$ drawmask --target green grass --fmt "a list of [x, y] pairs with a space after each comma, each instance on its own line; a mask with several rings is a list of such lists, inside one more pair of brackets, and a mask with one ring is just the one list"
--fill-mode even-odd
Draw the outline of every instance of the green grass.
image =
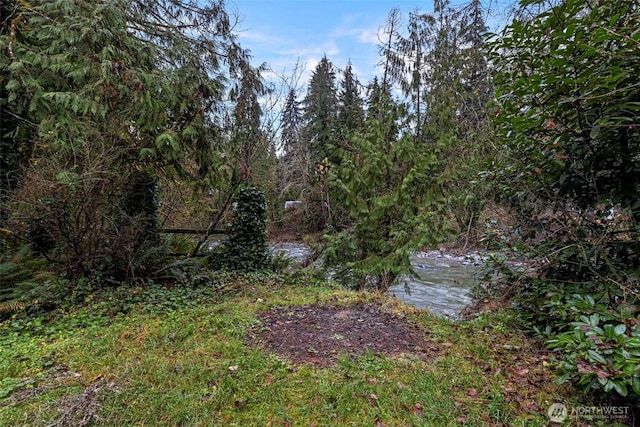
[[[431, 426], [548, 425], [546, 409], [556, 401], [579, 405], [581, 397], [568, 388], [555, 385], [550, 375], [554, 360], [541, 360], [534, 344], [506, 326], [511, 320], [508, 314], [486, 316], [472, 322], [454, 322], [436, 318], [375, 294], [360, 294], [329, 286], [298, 273], [281, 276], [227, 276], [207, 286], [167, 289], [157, 286], [117, 289], [85, 296], [84, 304], [64, 306], [54, 313], [27, 316], [23, 311], [0, 324], [0, 426], [36, 425], [257, 426], [405, 426]], [[363, 300], [380, 304], [403, 315], [423, 328], [440, 350], [432, 360], [386, 357], [366, 352], [355, 359], [343, 355], [332, 368], [297, 365], [257, 348], [249, 342], [248, 333], [260, 327], [259, 312], [276, 306], [315, 303], [349, 303]]]

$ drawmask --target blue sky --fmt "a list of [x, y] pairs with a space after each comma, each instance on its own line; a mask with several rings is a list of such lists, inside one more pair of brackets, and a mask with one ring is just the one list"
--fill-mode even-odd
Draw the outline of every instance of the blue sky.
[[[338, 69], [343, 69], [350, 60], [361, 83], [366, 84], [376, 75], [380, 74], [375, 68], [380, 59], [377, 46], [379, 29], [387, 22], [388, 15], [393, 7], [398, 7], [405, 24], [410, 12], [417, 10], [424, 12], [433, 12], [433, 0], [227, 0], [229, 12], [237, 13], [241, 20], [236, 27], [241, 45], [252, 52], [254, 66], [266, 61], [276, 73], [291, 74], [298, 59], [306, 68], [299, 84], [306, 87], [310, 73], [325, 54]], [[514, 0], [483, 0], [496, 13]], [[506, 18], [493, 16], [491, 26], [499, 26], [496, 22]], [[469, 0], [452, 0], [452, 4], [465, 4]]]
[[419, 9], [424, 12], [432, 11], [432, 1], [405, 0], [229, 0], [228, 5], [231, 12], [237, 11], [242, 20], [235, 29], [239, 35], [240, 44], [251, 51], [254, 66], [267, 62], [275, 72], [291, 73], [298, 59], [305, 65], [305, 74], [300, 82], [303, 86], [307, 83], [309, 74], [325, 54], [337, 68], [342, 70], [350, 59], [358, 79], [364, 84], [371, 80], [376, 73], [376, 65], [380, 60], [377, 49], [378, 31], [386, 22], [390, 10], [396, 6], [400, 8], [403, 18], [407, 18], [410, 12]]

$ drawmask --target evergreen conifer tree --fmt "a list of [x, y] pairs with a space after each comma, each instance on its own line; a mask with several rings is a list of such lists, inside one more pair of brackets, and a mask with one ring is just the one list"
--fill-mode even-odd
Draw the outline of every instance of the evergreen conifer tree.
[[303, 193], [304, 189], [308, 187], [309, 183], [310, 166], [308, 141], [303, 136], [303, 111], [295, 89], [291, 88], [288, 93], [282, 114], [282, 128], [281, 137], [284, 154], [281, 161], [283, 185], [280, 192], [288, 199], [299, 200]]
[[303, 102], [305, 125], [305, 134], [309, 144], [312, 160], [319, 165], [326, 158], [332, 160], [332, 151], [335, 146], [336, 137], [337, 95], [334, 66], [328, 58], [324, 56], [313, 71], [306, 96]]
[[339, 143], [347, 137], [351, 132], [362, 128], [364, 119], [363, 101], [360, 95], [360, 84], [353, 72], [353, 68], [350, 61], [344, 70], [342, 79], [340, 83], [340, 89], [338, 95], [338, 109], [337, 113], [338, 131], [338, 135]]
[[310, 230], [316, 231], [324, 229], [331, 221], [333, 210], [331, 205], [328, 178], [329, 169], [338, 161], [335, 150], [337, 138], [337, 93], [334, 66], [328, 58], [324, 56], [313, 71], [306, 95], [303, 101], [304, 121], [304, 139], [308, 147], [309, 159], [307, 165], [308, 187], [304, 197], [307, 223]]

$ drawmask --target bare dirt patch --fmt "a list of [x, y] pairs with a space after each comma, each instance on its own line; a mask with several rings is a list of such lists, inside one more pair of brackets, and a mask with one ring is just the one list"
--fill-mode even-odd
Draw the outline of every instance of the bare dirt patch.
[[322, 367], [329, 367], [335, 364], [340, 355], [358, 356], [366, 349], [374, 353], [392, 357], [397, 356], [415, 357], [425, 359], [431, 358], [441, 350], [427, 338], [428, 332], [398, 316], [383, 311], [376, 305], [360, 303], [350, 306], [310, 305], [291, 307], [279, 307], [263, 313], [261, 317], [262, 330], [257, 332], [255, 337], [263, 348], [288, 359], [295, 364], [309, 363]]

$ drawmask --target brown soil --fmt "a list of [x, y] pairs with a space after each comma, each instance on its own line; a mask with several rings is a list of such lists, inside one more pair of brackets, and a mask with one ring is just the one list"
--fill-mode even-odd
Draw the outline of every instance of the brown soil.
[[262, 347], [283, 357], [296, 364], [309, 363], [322, 367], [329, 367], [336, 363], [340, 355], [358, 356], [366, 349], [374, 353], [392, 357], [401, 356], [423, 358], [433, 357], [440, 349], [425, 336], [429, 333], [400, 317], [383, 311], [375, 305], [359, 303], [349, 306], [311, 305], [273, 309], [262, 314], [262, 329], [255, 336]]
[[[447, 354], [452, 343], [441, 343], [437, 345], [428, 339], [428, 331], [410, 323], [406, 319], [384, 311], [379, 306], [363, 303], [345, 306], [323, 305], [312, 304], [304, 306], [280, 307], [264, 312], [261, 317], [262, 328], [253, 332], [252, 337], [263, 348], [297, 364], [310, 364], [320, 367], [332, 367], [341, 355], [357, 356], [368, 350], [376, 354], [392, 357], [408, 357], [428, 360]], [[513, 345], [494, 336], [493, 357], [497, 363], [493, 364], [486, 359], [469, 353], [462, 356], [471, 360], [485, 371], [486, 375], [502, 377], [505, 401], [514, 403], [522, 413], [546, 413], [546, 408], [537, 404], [537, 396], [542, 388], [554, 391], [560, 396], [564, 394], [562, 387], [554, 385], [555, 377], [552, 371], [553, 358], [549, 351], [537, 346], [534, 342], [524, 343], [522, 347]], [[462, 405], [465, 398], [475, 399], [484, 391], [476, 389], [459, 389], [455, 387], [451, 396]], [[606, 406], [629, 406], [624, 402], [607, 401], [599, 404]], [[631, 426], [633, 420], [629, 418], [618, 420]]]

